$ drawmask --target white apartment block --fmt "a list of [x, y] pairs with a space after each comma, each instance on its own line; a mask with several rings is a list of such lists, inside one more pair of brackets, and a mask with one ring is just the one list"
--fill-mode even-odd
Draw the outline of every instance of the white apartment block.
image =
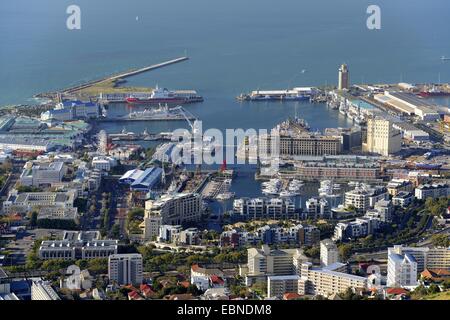
[[409, 254], [414, 257], [417, 263], [417, 272], [421, 273], [425, 269], [445, 269], [450, 270], [450, 248], [443, 248], [435, 247], [431, 248], [425, 247], [405, 247], [402, 245], [397, 245], [393, 247], [388, 249], [388, 253], [395, 253], [400, 255]]
[[401, 132], [398, 130], [393, 128], [393, 122], [389, 120], [378, 118], [369, 118], [367, 122], [367, 139], [366, 143], [363, 143], [363, 150], [367, 152], [373, 153], [377, 153], [386, 156], [399, 152], [401, 149], [401, 139], [402, 141]]
[[362, 218], [358, 218], [353, 221], [347, 222], [341, 222], [336, 225], [334, 231], [333, 240], [339, 241], [364, 237], [374, 233], [381, 226], [382, 222], [378, 217], [374, 217], [371, 211]]
[[297, 253], [297, 249], [270, 249], [268, 245], [263, 245], [261, 249], [253, 248], [248, 249], [248, 275], [251, 276], [283, 275], [290, 275], [293, 271], [293, 256]]
[[60, 298], [52, 287], [51, 288], [50, 282], [40, 280], [36, 280], [32, 282], [31, 291], [31, 300], [60, 300]]
[[450, 187], [448, 184], [440, 183], [438, 184], [429, 184], [419, 185], [415, 190], [415, 197], [420, 200], [424, 200], [427, 198], [432, 198], [434, 199], [442, 197], [446, 197], [450, 196]]
[[305, 219], [311, 218], [314, 219], [331, 218], [331, 209], [329, 204], [327, 200], [323, 198], [319, 198], [315, 197], [311, 198], [306, 201], [306, 209], [304, 213], [302, 218]]
[[316, 268], [312, 266], [312, 263], [306, 262], [301, 265], [301, 278], [299, 281], [299, 293], [303, 292], [306, 294], [327, 296], [344, 292], [349, 288], [363, 289], [367, 288], [367, 278], [349, 274], [334, 270], [334, 265], [340, 265], [339, 263], [325, 268]]
[[390, 251], [389, 248], [388, 259], [388, 266], [387, 287], [412, 287], [417, 285], [417, 279], [418, 275], [417, 268], [417, 261], [412, 255], [407, 253], [402, 255]]
[[357, 187], [353, 190], [349, 191], [345, 193], [345, 203], [344, 201], [345, 206], [354, 206], [359, 212], [363, 212], [367, 211], [370, 207], [374, 207], [377, 202], [381, 200], [387, 200], [389, 196], [386, 188], [382, 187], [378, 187], [372, 188], [368, 186], [364, 185], [364, 186]]
[[143, 262], [141, 254], [115, 254], [108, 257], [108, 276], [111, 281], [116, 283], [119, 285], [128, 285], [126, 284], [141, 285], [143, 278]]
[[[148, 200], [145, 204], [146, 217], [153, 216], [161, 216], [161, 224], [180, 225], [190, 222], [196, 222], [200, 220], [203, 211], [202, 198], [200, 194], [194, 193], [178, 193], [180, 194], [164, 195], [159, 200]], [[157, 235], [159, 230], [159, 226], [155, 234]]]
[[270, 298], [280, 298], [286, 293], [298, 293], [298, 286], [300, 278], [298, 275], [288, 275], [286, 276], [269, 276], [267, 279], [267, 296]]
[[158, 237], [160, 228], [162, 224], [162, 217], [160, 216], [154, 216], [149, 214], [151, 213], [146, 210], [145, 214], [144, 219], [140, 226], [141, 230], [143, 229], [144, 239], [149, 240], [153, 240], [154, 238]]
[[240, 216], [244, 219], [254, 219], [267, 218], [280, 219], [284, 218], [295, 217], [296, 210], [295, 209], [295, 205], [290, 199], [276, 198], [255, 198], [251, 199], [247, 198], [242, 198], [234, 200], [233, 205], [233, 211], [234, 215]]
[[326, 239], [320, 242], [320, 262], [321, 266], [328, 266], [333, 264], [337, 262], [339, 262], [339, 254], [338, 249], [336, 245], [333, 241], [329, 239]]
[[392, 198], [392, 201], [393, 205], [402, 207], [406, 207], [410, 205], [413, 201], [414, 199], [414, 195], [410, 192], [402, 191]]

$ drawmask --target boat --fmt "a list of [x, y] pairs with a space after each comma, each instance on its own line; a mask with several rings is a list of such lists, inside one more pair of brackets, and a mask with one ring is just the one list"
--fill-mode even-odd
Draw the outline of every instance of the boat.
[[268, 182], [266, 182], [262, 183], [262, 193], [268, 195], [278, 195], [280, 192], [281, 185], [281, 181], [278, 179], [272, 179]]
[[310, 96], [305, 95], [301, 94], [288, 94], [284, 96], [282, 96], [281, 95], [280, 100], [285, 101], [306, 101], [310, 100]]
[[235, 193], [231, 192], [223, 192], [225, 193], [221, 193], [216, 196], [217, 201], [218, 200], [223, 200], [221, 201], [232, 199], [235, 195]]
[[450, 59], [449, 57], [442, 56], [441, 59], [443, 61], [449, 61]]
[[365, 124], [366, 122], [366, 120], [360, 115], [355, 117], [354, 117], [353, 121], [354, 120], [356, 124], [361, 125]]
[[165, 104], [169, 103], [172, 104], [183, 104], [197, 102], [202, 102], [203, 98], [194, 92], [190, 94], [180, 94], [176, 92], [168, 90], [167, 88], [159, 88], [157, 85], [155, 89], [148, 97], [138, 97], [131, 95], [124, 100], [129, 104], [148, 104], [152, 105]]
[[[185, 114], [183, 108], [180, 106], [170, 108], [166, 103], [165, 107], [160, 105], [158, 108], [152, 108], [146, 109], [142, 111], [138, 111], [130, 112], [126, 118], [129, 120], [185, 120]], [[193, 119], [193, 116], [188, 118]]]
[[434, 86], [432, 88], [427, 90], [421, 91], [418, 95], [425, 98], [428, 97], [441, 96], [445, 96], [450, 95], [450, 92], [447, 92], [439, 89]]
[[294, 193], [286, 190], [282, 191], [279, 194], [280, 197], [288, 198], [296, 196], [297, 194]]

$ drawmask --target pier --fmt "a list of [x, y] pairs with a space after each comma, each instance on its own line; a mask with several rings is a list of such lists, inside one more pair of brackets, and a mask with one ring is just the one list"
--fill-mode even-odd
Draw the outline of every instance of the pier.
[[113, 75], [99, 79], [90, 81], [74, 86], [55, 92], [50, 92], [37, 94], [35, 97], [40, 98], [48, 98], [55, 99], [58, 95], [58, 93], [67, 94], [72, 94], [78, 91], [92, 87], [100, 83], [105, 82], [115, 82], [119, 80], [119, 79], [123, 79], [146, 72], [150, 71], [164, 67], [174, 64], [189, 60], [189, 57], [185, 56], [177, 58], [141, 68], [128, 70], [128, 71]]
[[160, 63], [138, 69], [134, 69], [115, 75], [109, 77], [96, 80], [80, 85], [70, 88], [64, 90], [62, 94], [69, 94], [79, 90], [85, 89], [94, 85], [101, 82], [108, 81], [116, 81], [120, 79], [124, 79], [136, 75], [149, 71], [161, 68], [167, 66], [185, 61], [189, 59], [187, 56], [182, 57], [170, 60]]

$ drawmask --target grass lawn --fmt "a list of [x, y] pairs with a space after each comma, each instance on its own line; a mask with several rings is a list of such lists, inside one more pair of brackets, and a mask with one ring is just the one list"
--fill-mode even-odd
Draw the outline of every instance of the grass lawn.
[[423, 296], [417, 299], [418, 300], [450, 300], [450, 291], [444, 291], [446, 292], [442, 292], [434, 294]]
[[146, 92], [151, 93], [153, 90], [153, 88], [147, 87], [126, 87], [118, 86], [117, 81], [105, 80], [107, 81], [100, 82], [90, 87], [83, 89], [77, 91], [72, 94], [74, 94], [81, 98], [85, 98], [94, 96], [98, 96], [101, 93], [108, 94], [119, 93], [142, 92]]

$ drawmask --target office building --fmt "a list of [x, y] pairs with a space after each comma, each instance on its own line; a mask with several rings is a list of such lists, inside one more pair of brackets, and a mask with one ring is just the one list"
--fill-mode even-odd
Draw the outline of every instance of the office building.
[[126, 285], [130, 284], [135, 285], [141, 285], [143, 278], [143, 262], [141, 254], [115, 254], [109, 256], [108, 261], [108, 276], [111, 281], [119, 285]]
[[[336, 155], [341, 153], [341, 137], [317, 135], [308, 133], [303, 133], [296, 136], [279, 136], [279, 155], [283, 157], [307, 155], [313, 156], [330, 155]], [[272, 147], [273, 137], [270, 135], [261, 135], [259, 141], [260, 155], [266, 155], [268, 156], [272, 155]]]
[[66, 260], [89, 259], [102, 258], [106, 258], [111, 255], [117, 253], [118, 245], [118, 240], [104, 240], [100, 239], [100, 233], [97, 231], [65, 231], [62, 240], [48, 240], [42, 241], [38, 251], [39, 258], [43, 260], [59, 259]]
[[92, 163], [91, 164], [93, 169], [96, 169], [100, 171], [104, 171], [108, 172], [114, 167], [117, 165], [117, 161], [112, 157], [104, 156], [97, 156], [92, 159]]
[[61, 182], [67, 170], [67, 169], [64, 163], [59, 161], [51, 162], [47, 162], [31, 161], [26, 163], [20, 177], [20, 184], [24, 186], [32, 186], [39, 187], [43, 185], [50, 185], [53, 183]]
[[341, 155], [339, 156], [307, 157], [295, 157], [294, 168], [295, 172], [289, 172], [289, 175], [294, 174], [296, 178], [304, 180], [343, 179], [347, 180], [350, 179], [354, 181], [377, 180], [381, 175], [381, 169], [380, 165], [375, 158], [360, 156], [349, 156]]
[[77, 190], [71, 190], [64, 192], [30, 192], [20, 193], [16, 190], [12, 190], [9, 194], [7, 198], [3, 203], [3, 213], [22, 213], [24, 214], [32, 211], [37, 208], [46, 207], [53, 207], [65, 209], [74, 207], [74, 201], [77, 196]]

